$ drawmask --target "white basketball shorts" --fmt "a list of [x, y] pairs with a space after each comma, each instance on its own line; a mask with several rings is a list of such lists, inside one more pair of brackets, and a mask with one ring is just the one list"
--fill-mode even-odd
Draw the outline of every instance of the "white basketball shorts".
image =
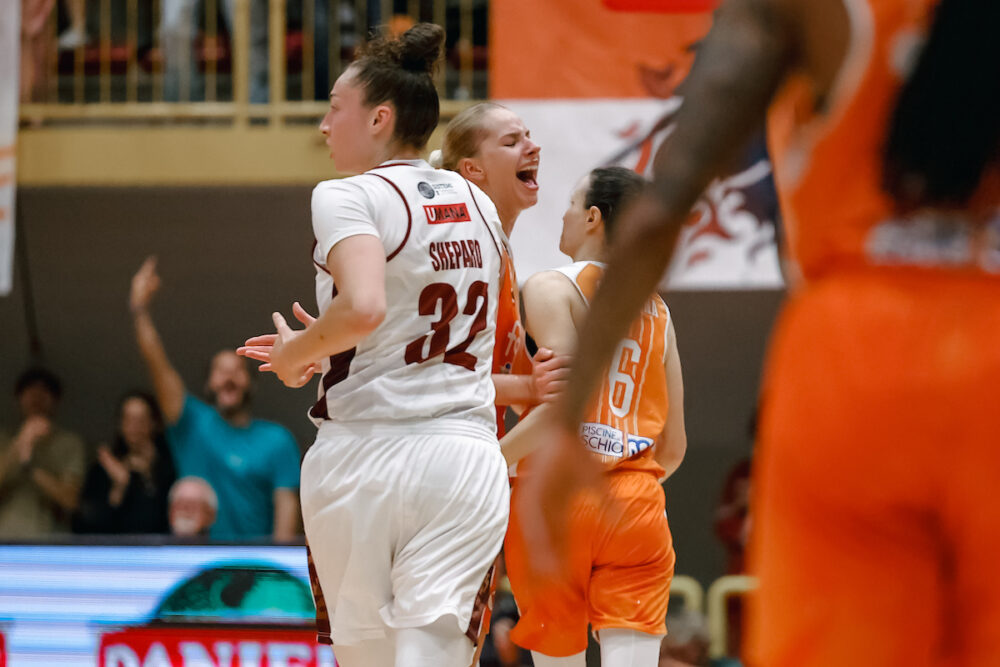
[[305, 530], [330, 618], [332, 643], [348, 645], [385, 636], [387, 628], [421, 627], [449, 614], [455, 617], [460, 630], [466, 632], [484, 578], [500, 551], [507, 525], [509, 509], [509, 487], [506, 467], [494, 433], [485, 427], [464, 420], [433, 420], [390, 425], [324, 422], [303, 461], [300, 491]]

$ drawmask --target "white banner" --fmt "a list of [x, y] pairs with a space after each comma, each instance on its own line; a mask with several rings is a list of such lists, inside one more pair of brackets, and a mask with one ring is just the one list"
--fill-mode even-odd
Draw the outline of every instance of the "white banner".
[[[653, 154], [672, 129], [670, 119], [681, 103], [678, 98], [667, 99], [605, 100], [511, 101], [503, 103], [521, 116], [541, 150], [539, 204], [521, 214], [511, 240], [520, 282], [536, 272], [570, 262], [558, 249], [563, 215], [573, 188], [586, 173], [598, 166], [617, 164], [649, 174]], [[777, 206], [769, 164], [761, 142], [751, 150], [732, 175], [713, 183], [695, 209], [695, 217], [684, 229], [680, 245], [664, 283], [672, 289], [771, 289], [783, 286], [775, 237]]]
[[0, 0], [2, 7], [0, 11], [0, 296], [8, 294], [12, 290], [14, 247], [14, 215], [16, 170], [15, 157], [18, 121], [20, 42], [20, 22], [21, 0]]

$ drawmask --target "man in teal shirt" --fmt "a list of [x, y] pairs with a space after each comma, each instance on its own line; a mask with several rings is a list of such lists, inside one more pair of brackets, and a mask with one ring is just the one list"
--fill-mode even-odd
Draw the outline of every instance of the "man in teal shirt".
[[298, 495], [300, 452], [292, 435], [287, 429], [273, 422], [252, 418], [249, 410], [250, 376], [244, 360], [232, 351], [220, 351], [212, 359], [206, 385], [209, 401], [200, 400], [187, 391], [182, 379], [171, 364], [149, 313], [149, 307], [159, 284], [155, 260], [149, 257], [133, 278], [130, 301], [139, 349], [150, 373], [156, 396], [168, 427], [167, 436], [180, 476], [196, 476], [205, 479], [214, 488], [219, 500], [218, 517], [209, 534], [215, 539], [236, 540], [270, 536], [276, 541], [290, 541], [299, 533]]

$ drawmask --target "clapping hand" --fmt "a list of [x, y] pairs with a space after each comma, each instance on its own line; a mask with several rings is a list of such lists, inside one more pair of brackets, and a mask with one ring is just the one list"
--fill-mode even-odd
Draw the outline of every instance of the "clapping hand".
[[[238, 355], [263, 362], [257, 369], [262, 372], [275, 372], [286, 386], [298, 388], [305, 385], [311, 378], [313, 374], [321, 372], [320, 362], [313, 362], [302, 368], [293, 368], [287, 365], [287, 361], [281, 358], [281, 351], [286, 343], [302, 332], [291, 330], [281, 313], [273, 313], [272, 318], [276, 328], [276, 333], [259, 335], [248, 339], [236, 351]], [[296, 319], [308, 328], [316, 320], [296, 301], [292, 309]]]

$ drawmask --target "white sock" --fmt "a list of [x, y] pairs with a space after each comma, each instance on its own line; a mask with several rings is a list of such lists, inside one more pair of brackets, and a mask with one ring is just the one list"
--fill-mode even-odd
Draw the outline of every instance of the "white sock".
[[656, 667], [658, 663], [662, 636], [649, 634], [629, 629], [615, 628], [608, 628], [598, 631], [601, 653], [601, 667]]
[[[395, 631], [395, 667], [470, 667], [475, 647], [468, 637], [459, 629], [454, 616], [446, 615], [428, 625], [416, 628], [403, 628]], [[386, 663], [381, 667], [388, 667], [394, 663]]]
[[531, 651], [533, 663], [536, 667], [586, 667], [586, 651], [566, 657], [554, 657], [545, 655], [535, 651]]

